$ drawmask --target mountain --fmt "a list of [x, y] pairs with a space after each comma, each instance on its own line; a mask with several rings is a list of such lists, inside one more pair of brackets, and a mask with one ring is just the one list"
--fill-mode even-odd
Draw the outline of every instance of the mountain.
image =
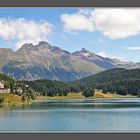
[[88, 76], [88, 75], [96, 73], [102, 70], [103, 69], [99, 67], [95, 64], [91, 62], [86, 61], [71, 55], [70, 53], [57, 47], [51, 45], [45, 42], [40, 42], [39, 44], [35, 46], [32, 44], [24, 44], [15, 54], [16, 57], [11, 60], [2, 68], [2, 72], [12, 75], [15, 78], [19, 80], [30, 80], [43, 79], [47, 79], [65, 81], [69, 81], [81, 78], [84, 76]]
[[95, 74], [101, 71], [118, 67], [125, 67], [129, 68], [129, 66], [132, 68], [140, 67], [140, 64], [132, 63], [131, 64], [115, 59], [105, 58], [98, 55], [83, 48], [82, 49], [81, 51], [78, 51], [71, 53], [65, 50], [59, 49], [61, 48], [54, 46], [52, 46], [48, 43], [43, 41], [36, 45], [35, 45], [27, 43], [23, 45], [20, 49], [15, 52], [9, 49], [3, 53], [3, 49], [0, 49], [0, 59], [5, 61], [1, 61], [1, 72], [10, 75], [14, 78], [18, 80], [29, 80], [46, 79], [62, 81], [71, 81], [85, 77], [90, 75]]
[[114, 68], [119, 65], [123, 65], [121, 64], [125, 62], [122, 62], [116, 59], [111, 59], [102, 57], [89, 51], [84, 48], [83, 47], [81, 51], [74, 52], [72, 55], [77, 57], [83, 60], [84, 60], [94, 63], [100, 67], [104, 69], [107, 69]]

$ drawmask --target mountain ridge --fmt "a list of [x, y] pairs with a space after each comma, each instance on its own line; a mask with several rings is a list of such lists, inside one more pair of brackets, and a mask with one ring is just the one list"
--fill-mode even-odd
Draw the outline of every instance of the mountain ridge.
[[[101, 71], [103, 71], [109, 69], [120, 67], [125, 68], [135, 68], [140, 67], [140, 63], [134, 63], [124, 62], [117, 59], [115, 59], [105, 58], [94, 53], [84, 48], [83, 48], [79, 51], [78, 51], [71, 53], [67, 51], [55, 46], [51, 46], [48, 42], [42, 41], [37, 44], [38, 45], [34, 45], [31, 43], [27, 43], [23, 45], [22, 46], [22, 47], [15, 52], [9, 53], [10, 51], [7, 52], [7, 57], [9, 57], [1, 66], [0, 64], [1, 72], [2, 72], [9, 75], [18, 80], [30, 80], [45, 79], [63, 81], [67, 81], [65, 82], [71, 81], [95, 74]], [[6, 54], [6, 52], [4, 56], [1, 52], [1, 48], [0, 51], [1, 57], [5, 58]]]

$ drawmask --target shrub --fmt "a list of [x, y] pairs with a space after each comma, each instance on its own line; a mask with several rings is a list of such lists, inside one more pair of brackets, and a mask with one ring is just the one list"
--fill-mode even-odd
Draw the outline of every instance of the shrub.
[[2, 103], [4, 101], [4, 97], [2, 96], [0, 96], [0, 103]]
[[82, 93], [83, 96], [88, 97], [94, 96], [95, 90], [90, 88], [88, 88], [84, 89], [84, 91]]

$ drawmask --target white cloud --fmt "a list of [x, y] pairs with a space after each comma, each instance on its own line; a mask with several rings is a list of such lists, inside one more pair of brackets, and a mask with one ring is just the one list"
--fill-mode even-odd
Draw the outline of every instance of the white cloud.
[[89, 9], [88, 11], [86, 8], [84, 13], [84, 9], [79, 10], [79, 12], [74, 14], [63, 14], [61, 18], [64, 24], [64, 28], [68, 30], [78, 30], [93, 31], [91, 32], [97, 31], [101, 32], [103, 35], [108, 37], [112, 39], [121, 39], [140, 34], [140, 9], [136, 8], [97, 8], [93, 9]]
[[83, 14], [77, 13], [75, 14], [64, 14], [61, 16], [61, 20], [64, 24], [64, 29], [67, 30], [71, 31], [75, 30], [84, 31], [90, 31], [90, 32], [94, 31], [94, 29], [93, 22], [90, 20], [91, 19]]
[[107, 8], [109, 9], [104, 8], [98, 9], [98, 8], [93, 11], [92, 12], [92, 17], [94, 20], [96, 26], [96, 30], [100, 31], [101, 32], [106, 36], [107, 36], [112, 39], [126, 38], [127, 37], [136, 35], [140, 33], [140, 9], [135, 9], [123, 8], [125, 9], [119, 8]]
[[50, 24], [46, 21], [37, 21], [37, 22], [33, 20], [27, 20], [23, 18], [13, 19], [0, 18], [0, 38], [7, 40], [13, 40], [17, 42], [16, 46], [19, 48], [25, 43], [31, 43], [35, 44], [43, 40], [47, 40], [47, 39], [50, 34], [52, 29], [52, 25]]
[[132, 50], [135, 51], [140, 50], [140, 47], [129, 47], [125, 48], [128, 50]]

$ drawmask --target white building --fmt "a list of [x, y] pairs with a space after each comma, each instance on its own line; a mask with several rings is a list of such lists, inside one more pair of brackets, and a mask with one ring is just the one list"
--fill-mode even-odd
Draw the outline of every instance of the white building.
[[0, 80], [0, 89], [4, 89], [4, 81], [2, 80]]
[[0, 80], [0, 94], [3, 93], [10, 93], [10, 89], [9, 88], [7, 89], [4, 88], [4, 81], [2, 80]]

